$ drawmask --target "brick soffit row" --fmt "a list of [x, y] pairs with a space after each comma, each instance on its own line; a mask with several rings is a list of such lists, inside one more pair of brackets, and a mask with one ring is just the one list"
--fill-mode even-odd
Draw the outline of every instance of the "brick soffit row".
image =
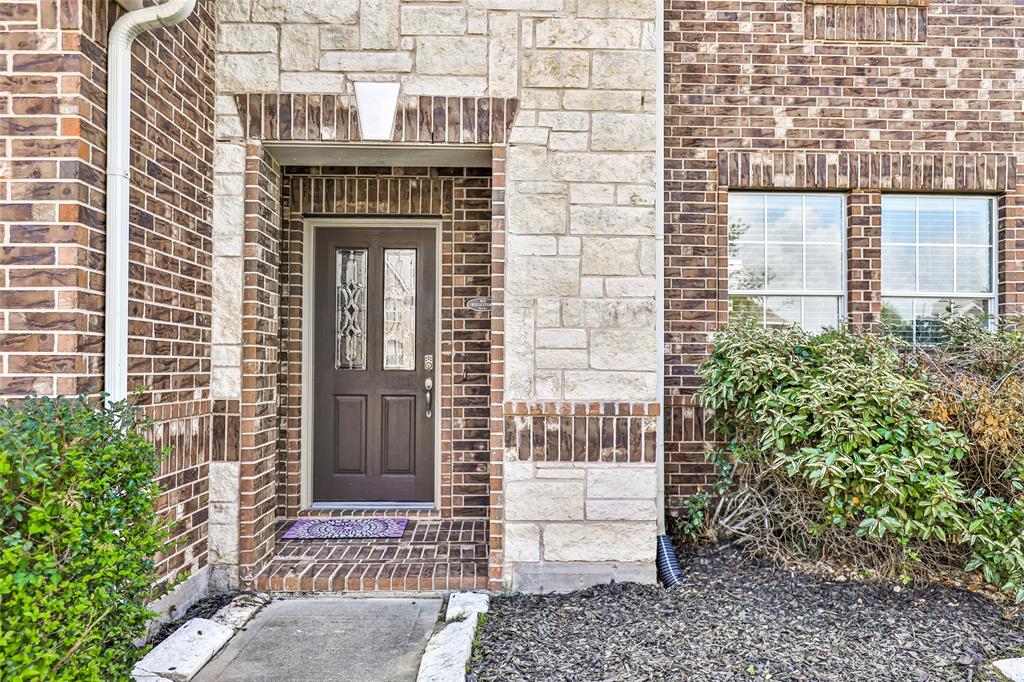
[[[284, 141], [356, 142], [362, 141], [354, 97], [345, 95], [314, 93], [251, 93], [235, 95], [235, 100], [242, 126], [243, 137], [249, 139]], [[505, 144], [518, 108], [517, 98], [421, 96], [401, 99], [398, 104], [391, 142], [402, 143], [476, 144]]]

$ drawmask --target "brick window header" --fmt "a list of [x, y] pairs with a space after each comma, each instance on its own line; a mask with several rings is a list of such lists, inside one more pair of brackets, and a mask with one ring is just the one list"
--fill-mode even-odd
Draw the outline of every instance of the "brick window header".
[[806, 4], [811, 5], [853, 5], [879, 7], [927, 7], [930, 0], [805, 0]]

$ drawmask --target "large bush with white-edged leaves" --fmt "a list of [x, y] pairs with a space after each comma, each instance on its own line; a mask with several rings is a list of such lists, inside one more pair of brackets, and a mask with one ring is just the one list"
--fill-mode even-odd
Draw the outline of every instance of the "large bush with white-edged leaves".
[[723, 447], [712, 455], [720, 474], [715, 488], [690, 500], [681, 526], [690, 536], [732, 536], [762, 553], [840, 561], [884, 574], [906, 576], [948, 566], [980, 571], [987, 581], [1024, 599], [1024, 498], [1021, 481], [1024, 458], [1024, 339], [1011, 320], [994, 329], [974, 320], [947, 320], [942, 343], [915, 349], [892, 337], [835, 330], [813, 336], [796, 328], [764, 328], [741, 324], [716, 334], [712, 356], [701, 368], [703, 404], [714, 411], [717, 438]]

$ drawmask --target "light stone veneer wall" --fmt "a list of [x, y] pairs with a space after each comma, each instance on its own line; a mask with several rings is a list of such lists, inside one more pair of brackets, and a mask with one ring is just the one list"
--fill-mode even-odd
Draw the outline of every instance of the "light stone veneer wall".
[[[218, 139], [229, 140], [241, 132], [231, 95], [258, 92], [353, 93], [353, 81], [399, 81], [402, 99], [425, 95], [519, 98], [519, 112], [509, 138], [506, 169], [507, 243], [505, 310], [505, 400], [530, 402], [583, 401], [657, 402], [658, 341], [656, 337], [657, 214], [655, 205], [657, 125], [655, 91], [660, 72], [656, 0], [441, 0], [433, 3], [401, 0], [219, 0]], [[562, 562], [635, 562], [653, 559], [656, 485], [653, 467], [634, 464], [559, 466], [518, 467], [506, 486], [509, 532], [505, 562], [539, 567]], [[236, 166], [223, 165], [237, 152], [219, 152], [217, 221], [223, 215], [230, 224], [218, 228], [218, 239], [232, 239]], [[214, 332], [215, 384], [226, 393], [236, 390], [234, 334]], [[241, 284], [216, 282], [218, 307], [241, 299]], [[530, 506], [547, 507], [546, 518], [529, 518]], [[215, 324], [229, 327], [234, 321], [215, 315]], [[620, 482], [630, 494], [611, 495]], [[234, 254], [224, 251], [215, 272]]]
[[[211, 400], [239, 400], [241, 396], [241, 370], [244, 215], [244, 178], [246, 150], [244, 144], [220, 141], [215, 145], [214, 166], [213, 229], [213, 307], [211, 390]], [[239, 585], [238, 563], [239, 553], [240, 465], [236, 456], [226, 458], [233, 461], [211, 461], [209, 472], [209, 528], [208, 543], [211, 587], [218, 590], [237, 589]]]

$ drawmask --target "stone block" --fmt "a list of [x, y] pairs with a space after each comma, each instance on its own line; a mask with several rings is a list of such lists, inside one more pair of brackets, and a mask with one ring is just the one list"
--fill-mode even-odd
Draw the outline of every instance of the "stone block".
[[540, 236], [516, 235], [508, 240], [508, 247], [507, 251], [508, 255], [532, 255], [536, 256], [547, 255], [557, 255], [558, 251], [558, 242], [556, 237], [552, 236]]
[[472, 36], [465, 37], [445, 36], [421, 36], [416, 40], [416, 70], [419, 74], [472, 76], [477, 75], [488, 75], [487, 51], [487, 38]]
[[656, 568], [653, 562], [643, 563], [580, 562], [566, 563], [527, 563], [511, 564], [512, 587], [518, 591], [543, 593], [554, 592], [567, 592], [584, 589], [596, 585], [613, 582], [635, 582], [651, 584], [656, 583]]
[[570, 202], [573, 204], [610, 204], [614, 203], [615, 195], [615, 184], [573, 182], [570, 187]]
[[561, 51], [530, 51], [526, 53], [522, 72], [522, 83], [528, 87], [559, 88], [584, 88], [588, 86], [590, 58], [588, 52], [580, 51], [559, 50]]
[[[282, 92], [288, 92], [307, 93], [311, 92], [328, 93], [339, 93], [344, 92], [345, 82], [345, 76], [340, 73], [333, 73], [313, 71], [309, 72], [282, 72], [280, 76], [281, 82], [280, 88]], [[321, 140], [335, 139], [333, 130], [322, 129], [321, 134]]]
[[476, 617], [480, 613], [487, 613], [489, 606], [489, 598], [487, 594], [469, 592], [453, 593], [448, 602], [445, 614], [445, 621], [465, 620]]
[[589, 366], [588, 352], [584, 349], [560, 349], [538, 348], [535, 353], [536, 367], [540, 369], [583, 369]]
[[537, 331], [536, 340], [539, 348], [575, 348], [577, 349], [586, 348], [588, 342], [586, 329], [543, 329]]
[[535, 46], [539, 48], [562, 48], [593, 49], [597, 48], [627, 50], [637, 49], [640, 45], [642, 25], [639, 21], [572, 18], [540, 18], [535, 23]]
[[246, 54], [222, 53], [217, 55], [217, 79], [219, 91], [236, 93], [259, 92], [276, 92], [279, 85], [279, 63], [277, 54], [266, 53]]
[[390, 50], [399, 47], [400, 36], [399, 17], [400, 0], [361, 0], [361, 10], [359, 14], [360, 38], [360, 45], [361, 49], [382, 50]]
[[615, 520], [648, 521], [657, 520], [657, 511], [655, 499], [643, 500], [596, 500], [588, 499], [586, 503], [586, 515], [588, 520]]
[[[251, 18], [252, 22], [289, 23], [354, 23], [359, 15], [360, 0], [253, 0]], [[365, 6], [372, 0], [363, 0]]]
[[657, 524], [652, 520], [648, 522], [609, 522], [553, 523], [544, 526], [544, 544], [543, 557], [545, 561], [576, 562], [654, 562], [656, 550]]
[[580, 259], [576, 257], [518, 256], [511, 256], [507, 259], [506, 272], [506, 291], [512, 296], [528, 297], [545, 295], [552, 296], [577, 296], [579, 291], [579, 271]]
[[613, 499], [639, 498], [653, 500], [657, 493], [657, 472], [655, 467], [644, 465], [621, 465], [610, 467], [594, 467], [587, 470], [587, 499], [596, 499], [600, 498]]
[[432, 5], [406, 5], [401, 7], [400, 16], [400, 30], [402, 35], [425, 35], [429, 36], [450, 35], [461, 35], [467, 32], [467, 22], [465, 9], [461, 7], [440, 7]]
[[570, 209], [570, 232], [574, 234], [613, 235], [631, 235], [654, 236], [657, 221], [655, 209], [646, 207], [616, 206], [592, 206], [572, 205]]
[[518, 85], [519, 65], [518, 61], [519, 47], [519, 20], [516, 14], [495, 12], [489, 16], [490, 33], [487, 56], [488, 64], [489, 94], [493, 97], [515, 97], [518, 93]]
[[265, 24], [252, 24], [248, 23], [234, 24], [229, 23], [220, 26], [217, 37], [217, 51], [222, 52], [257, 53], [262, 52], [276, 52], [278, 48], [278, 31], [276, 26]]
[[319, 40], [319, 27], [311, 24], [283, 24], [281, 28], [281, 69], [288, 71], [313, 71], [317, 69], [320, 55]]
[[610, 112], [596, 112], [591, 115], [591, 149], [603, 151], [654, 151], [657, 143], [657, 116], [644, 113], [633, 114]]
[[633, 182], [654, 177], [654, 154], [633, 154], [586, 152], [558, 152], [551, 155], [551, 177], [557, 180], [580, 182], [603, 182], [608, 183]]
[[366, 51], [364, 52], [326, 52], [320, 57], [319, 67], [323, 70], [353, 72], [408, 72], [412, 70], [413, 62], [412, 54], [406, 52]]
[[238, 502], [239, 498], [239, 470], [240, 464], [236, 462], [224, 462], [216, 461], [209, 463], [209, 497], [210, 501]]
[[607, 328], [633, 328], [653, 330], [656, 322], [656, 308], [653, 300], [637, 300], [631, 301], [600, 299], [572, 299], [561, 302], [561, 322], [563, 326], [586, 328], [602, 327]]
[[136, 664], [133, 674], [163, 676], [172, 679], [192, 679], [207, 662], [224, 646], [234, 633], [230, 627], [203, 618], [194, 618], [183, 625], [157, 646]]
[[605, 280], [605, 293], [609, 298], [652, 297], [657, 294], [657, 280], [653, 275], [643, 277], [616, 277]]
[[[546, 181], [551, 179], [548, 151], [542, 147], [536, 146], [522, 146], [514, 145], [509, 147], [506, 165], [507, 169], [507, 180], [511, 183], [519, 180], [533, 182]], [[513, 211], [512, 201], [516, 198], [515, 194], [511, 194], [508, 210]], [[564, 226], [564, 200], [559, 200], [563, 215], [561, 221]], [[531, 197], [530, 202], [537, 201]], [[511, 230], [515, 225], [510, 225]], [[511, 218], [509, 222], [515, 222]]]
[[620, 329], [593, 329], [590, 335], [590, 367], [597, 369], [620, 370], [656, 370], [661, 359], [658, 353], [658, 340], [650, 329], [624, 330]]
[[[567, 201], [565, 197], [558, 195], [524, 196], [514, 193], [509, 197], [507, 226], [509, 234], [509, 242], [513, 242], [520, 235], [560, 235], [566, 232], [566, 215]], [[517, 177], [522, 170], [516, 165]]]
[[649, 0], [577, 0], [577, 14], [581, 17], [596, 17], [642, 19], [657, 19], [657, 4]]
[[411, 96], [427, 95], [438, 96], [483, 96], [487, 91], [488, 78], [473, 76], [445, 76], [417, 75], [406, 76], [402, 81], [404, 94]]
[[358, 26], [350, 25], [327, 25], [325, 26], [319, 26], [319, 38], [321, 49], [328, 50], [359, 50], [359, 33]]
[[509, 562], [527, 562], [540, 560], [540, 533], [539, 526], [534, 523], [523, 523], [505, 522], [504, 527], [504, 559]]
[[548, 480], [540, 481], [535, 479], [530, 481], [515, 481], [507, 483], [505, 487], [505, 516], [508, 521], [579, 520], [584, 519], [584, 481], [570, 480]]
[[594, 51], [593, 56], [593, 70], [591, 87], [612, 90], [655, 90], [660, 72], [657, 52], [652, 50], [630, 51]]
[[642, 111], [644, 102], [641, 92], [637, 91], [587, 90], [568, 90], [562, 97], [562, 103], [565, 109], [572, 110], [607, 111]]
[[634, 238], [601, 238], [589, 237], [582, 240], [582, 252], [581, 273], [585, 275], [635, 275], [638, 271], [638, 240]]
[[598, 370], [567, 370], [564, 374], [564, 395], [566, 400], [593, 401], [650, 401], [657, 400], [657, 371], [645, 372], [637, 372]]

